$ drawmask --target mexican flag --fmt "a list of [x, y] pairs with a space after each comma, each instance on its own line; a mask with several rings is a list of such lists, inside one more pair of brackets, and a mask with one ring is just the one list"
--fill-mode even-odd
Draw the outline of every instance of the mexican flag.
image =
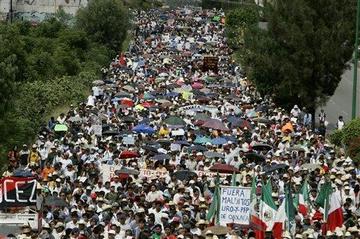
[[269, 180], [266, 185], [262, 185], [262, 194], [259, 207], [260, 215], [260, 219], [266, 226], [266, 231], [270, 231], [272, 230], [277, 212], [277, 208], [273, 200], [272, 195], [272, 188], [270, 180]]
[[309, 211], [308, 212], [309, 198], [309, 187], [307, 181], [305, 181], [302, 186], [298, 196], [298, 211], [304, 216], [306, 216], [307, 215]]
[[296, 211], [293, 203], [292, 196], [290, 188], [287, 188], [285, 193], [285, 197], [276, 213], [274, 220], [274, 225], [272, 229], [274, 239], [282, 239], [282, 235], [284, 230], [291, 232], [293, 232], [295, 228], [294, 221], [295, 215], [295, 211]]
[[218, 173], [217, 176], [215, 180], [215, 189], [211, 205], [207, 214], [206, 219], [209, 221], [213, 220], [215, 225], [219, 225], [220, 223], [219, 210], [220, 212], [220, 200], [221, 202], [220, 193], [220, 178]]
[[266, 225], [260, 218], [258, 207], [258, 202], [256, 192], [256, 176], [254, 175], [253, 177], [251, 189], [250, 208], [250, 227], [254, 230], [256, 239], [264, 239], [265, 237]]
[[337, 190], [333, 190], [332, 187], [331, 182], [325, 182], [322, 186], [320, 190], [318, 198], [316, 200], [317, 203], [323, 207], [325, 212], [324, 215], [324, 219], [326, 222], [324, 225], [324, 232], [329, 231], [335, 231], [336, 227], [341, 227], [343, 224], [343, 218], [341, 198], [340, 192]]

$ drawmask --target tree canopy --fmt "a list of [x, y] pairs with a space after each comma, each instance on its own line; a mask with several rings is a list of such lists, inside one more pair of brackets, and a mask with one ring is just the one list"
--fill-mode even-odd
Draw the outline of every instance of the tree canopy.
[[256, 84], [259, 91], [263, 94], [272, 94], [277, 103], [286, 107], [291, 107], [295, 104], [300, 104], [314, 111], [317, 106], [327, 100], [334, 92], [337, 87], [343, 73], [352, 57], [354, 46], [356, 10], [356, 1], [350, 0], [339, 0], [335, 1], [323, 0], [294, 0], [290, 1], [280, 0], [274, 0], [264, 8], [264, 16], [268, 24], [267, 30], [261, 29], [257, 26], [248, 29], [245, 34], [245, 49], [243, 53], [243, 64], [247, 67], [248, 75]]
[[114, 50], [119, 50], [123, 41], [126, 37], [126, 30], [128, 26], [129, 22], [129, 15], [121, 0], [93, 0], [88, 2], [88, 5], [84, 8], [79, 10], [77, 14], [77, 26], [82, 29], [91, 37], [96, 41], [100, 43], [105, 44], [109, 47]]

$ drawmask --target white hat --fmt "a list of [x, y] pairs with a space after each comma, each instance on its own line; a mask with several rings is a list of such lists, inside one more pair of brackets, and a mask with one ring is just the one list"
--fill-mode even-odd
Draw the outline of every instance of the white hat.
[[112, 234], [115, 235], [116, 234], [115, 230], [110, 230], [109, 229], [108, 234]]

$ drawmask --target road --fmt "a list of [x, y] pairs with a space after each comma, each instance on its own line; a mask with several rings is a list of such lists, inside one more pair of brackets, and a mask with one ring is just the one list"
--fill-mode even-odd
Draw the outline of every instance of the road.
[[[351, 119], [352, 103], [353, 67], [352, 65], [351, 68], [344, 73], [342, 77], [342, 81], [340, 83], [334, 94], [323, 108], [327, 116], [327, 120], [329, 123], [328, 129], [333, 129], [337, 121], [339, 115], [342, 115], [344, 117], [344, 121], [347, 122]], [[360, 76], [360, 70], [358, 74], [357, 96], [358, 94], [357, 100], [358, 104], [357, 105], [357, 116], [360, 115]], [[320, 111], [320, 107], [316, 113], [316, 117]], [[318, 117], [316, 119], [318, 123]]]

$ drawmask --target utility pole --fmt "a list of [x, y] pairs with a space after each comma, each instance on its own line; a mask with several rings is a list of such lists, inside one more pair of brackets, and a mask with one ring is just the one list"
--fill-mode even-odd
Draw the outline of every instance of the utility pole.
[[359, 48], [358, 50], [359, 42], [359, 25], [360, 5], [360, 0], [357, 0], [357, 4], [356, 21], [356, 29], [355, 44], [354, 63], [354, 69], [353, 86], [352, 105], [352, 119], [356, 118], [357, 98], [357, 76], [358, 58], [358, 54]]
[[13, 21], [13, 3], [12, 5], [13, 0], [10, 0], [10, 10], [9, 8], [10, 16], [10, 23], [14, 22]]

